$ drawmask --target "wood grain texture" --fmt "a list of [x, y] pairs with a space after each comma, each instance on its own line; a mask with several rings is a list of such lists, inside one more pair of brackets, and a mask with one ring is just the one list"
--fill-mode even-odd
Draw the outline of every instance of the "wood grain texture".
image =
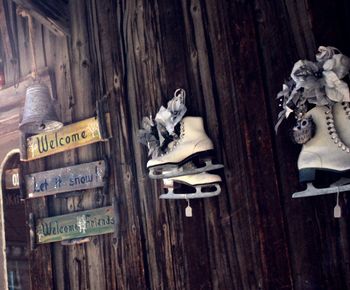
[[[44, 245], [29, 252], [29, 258], [30, 270], [32, 274], [30, 276], [32, 289], [36, 289], [40, 290], [45, 289], [52, 289], [53, 285], [52, 266], [51, 260], [52, 254], [51, 256], [50, 246]], [[28, 33], [27, 21], [18, 15], [17, 18], [12, 19], [16, 22], [17, 32], [17, 40], [15, 41], [18, 45], [19, 57], [20, 61], [19, 78], [20, 79], [29, 74], [31, 70], [31, 60], [30, 56], [31, 54], [30, 47], [27, 42], [29, 38]], [[27, 201], [25, 203], [25, 208], [26, 220], [28, 221], [31, 212], [37, 218], [44, 217], [48, 215], [47, 201], [43, 198], [38, 198], [35, 202]], [[46, 67], [45, 62], [45, 58], [42, 53], [43, 49], [43, 44], [40, 31], [41, 31], [41, 26], [35, 20], [33, 24], [37, 27], [36, 31], [37, 31], [35, 39], [36, 52], [36, 56], [38, 68], [43, 69]], [[45, 165], [43, 161], [36, 161], [30, 164], [23, 164], [23, 174], [32, 172], [36, 170], [45, 170]], [[28, 230], [27, 235], [27, 240], [28, 246], [30, 239]], [[15, 65], [12, 69], [16, 69]], [[46, 257], [43, 259], [38, 257]]]
[[15, 3], [22, 8], [28, 10], [31, 15], [39, 22], [58, 36], [62, 37], [68, 35], [69, 35], [69, 30], [68, 5], [63, 1], [55, 1], [55, 3], [52, 1], [34, 1], [14, 0]]
[[[7, 60], [12, 61], [14, 60], [14, 50], [13, 43], [10, 38], [10, 34], [12, 37], [12, 32], [9, 23], [10, 23], [9, 18], [9, 16], [6, 10], [7, 10], [6, 1], [1, 0], [0, 3], [0, 24], [1, 22], [0, 28], [2, 43], [2, 48], [4, 52], [4, 55]], [[2, 63], [3, 65], [4, 61], [2, 58]]]
[[5, 214], [6, 208], [6, 198], [7, 192], [5, 188], [5, 181], [4, 183], [5, 176], [5, 172], [11, 168], [15, 167], [13, 163], [18, 161], [19, 150], [14, 149], [8, 151], [4, 156], [1, 162], [0, 171], [0, 229], [1, 233], [0, 244], [1, 251], [0, 252], [0, 259], [1, 263], [0, 272], [0, 286], [4, 289], [8, 288], [7, 262], [6, 257], [6, 239], [5, 241], [6, 233], [6, 228], [10, 226], [5, 224], [5, 219], [7, 219]]
[[[36, 21], [36, 49], [39, 66], [49, 68], [62, 122], [71, 123], [91, 117], [95, 112], [95, 101], [104, 98], [111, 116], [112, 137], [108, 142], [92, 144], [25, 163], [26, 174], [101, 160], [107, 155], [111, 161], [111, 173], [106, 187], [77, 193], [74, 197], [57, 198], [49, 197], [26, 201], [27, 215], [32, 212], [38, 219], [114, 205], [117, 222], [114, 235], [93, 236], [89, 243], [66, 246], [59, 243], [38, 246], [31, 254], [32, 289], [60, 289], [272, 289], [350, 289], [348, 227], [346, 219], [336, 221], [330, 216], [334, 200], [330, 197], [292, 201], [291, 195], [298, 187], [296, 163], [299, 149], [287, 141], [288, 124], [282, 125], [280, 134], [276, 138], [273, 128], [277, 113], [275, 97], [296, 59], [313, 57], [316, 46], [321, 44], [338, 46], [349, 55], [350, 40], [345, 39], [349, 29], [346, 21], [350, 8], [345, 0], [295, 1], [287, 0], [225, 1], [203, 0], [178, 1], [108, 0], [69, 1], [59, 0], [55, 8], [54, 1], [38, 1], [54, 16], [66, 18], [57, 8], [65, 3], [70, 17], [69, 37], [60, 39]], [[215, 145], [215, 158], [226, 167], [217, 173], [223, 178], [221, 195], [211, 199], [191, 201], [194, 218], [185, 218], [186, 201], [166, 201], [157, 199], [162, 191], [162, 182], [148, 179], [146, 150], [136, 140], [143, 116], [155, 115], [161, 105], [165, 105], [179, 86], [187, 91], [187, 115], [202, 116], [207, 133]], [[0, 118], [5, 124], [0, 131], [0, 153], [17, 142], [15, 128], [20, 100], [8, 97], [0, 91]], [[13, 44], [18, 44], [21, 76], [27, 75], [31, 69], [27, 21], [10, 15], [16, 36]], [[347, 216], [349, 200], [345, 196], [341, 201]], [[6, 68], [11, 76], [15, 76], [15, 68], [6, 62]]]

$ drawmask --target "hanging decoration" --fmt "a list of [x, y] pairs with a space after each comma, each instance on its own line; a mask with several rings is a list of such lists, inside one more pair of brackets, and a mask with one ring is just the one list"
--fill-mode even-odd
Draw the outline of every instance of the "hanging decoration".
[[[338, 218], [342, 215], [339, 203], [339, 193], [350, 190], [350, 179], [342, 178], [350, 168], [350, 97], [348, 84], [349, 80], [350, 59], [334, 47], [320, 46], [315, 57], [315, 61], [299, 60], [294, 64], [289, 80], [284, 83], [282, 90], [277, 96], [281, 109], [275, 128], [276, 133], [283, 120], [294, 114], [296, 121], [292, 134], [295, 143], [303, 144], [298, 160], [299, 178], [300, 182], [307, 183], [307, 189], [293, 194], [293, 198], [320, 195], [324, 194], [337, 193], [337, 202], [334, 211], [334, 216]], [[319, 188], [315, 185], [319, 181], [317, 177], [320, 172], [327, 173], [332, 176], [335, 174], [338, 181], [333, 181], [325, 187]]]
[[144, 117], [142, 121], [142, 126], [143, 128], [139, 130], [139, 141], [148, 147], [148, 156], [152, 156], [153, 159], [159, 156], [164, 153], [168, 144], [178, 138], [178, 136], [175, 132], [175, 127], [181, 120], [185, 114], [187, 110], [185, 104], [186, 92], [182, 89], [177, 89], [174, 94], [174, 98], [169, 101], [166, 108], [162, 106], [156, 115], [155, 119], [152, 118], [152, 114], [150, 117]]
[[183, 89], [176, 89], [174, 96], [168, 103], [166, 108], [162, 106], [153, 120], [152, 116], [143, 118], [142, 127], [139, 131], [139, 142], [148, 147], [148, 155], [150, 158], [147, 163], [150, 178], [162, 179], [165, 192], [159, 197], [162, 199], [183, 199], [187, 201], [187, 206], [185, 210], [185, 216], [192, 217], [192, 210], [189, 199], [210, 197], [219, 195], [221, 191], [220, 183], [222, 178], [218, 175], [206, 172], [224, 167], [220, 164], [212, 164], [210, 153], [214, 150], [213, 144], [205, 132], [202, 118], [185, 116], [186, 111], [185, 100], [186, 94]]
[[26, 96], [22, 120], [18, 128], [24, 133], [29, 134], [34, 134], [42, 132], [47, 132], [57, 130], [64, 125], [59, 121], [54, 107], [54, 103], [49, 91], [48, 87], [40, 83], [40, 79], [38, 78], [34, 37], [35, 30], [34, 29], [32, 16], [25, 10], [20, 10], [19, 14], [24, 17], [28, 17], [29, 35], [29, 39], [32, 55], [32, 70], [33, 84], [28, 87], [26, 91]]
[[277, 132], [280, 124], [284, 119], [288, 117], [290, 113], [294, 112], [296, 117], [300, 117], [306, 113], [307, 107], [307, 103], [319, 106], [330, 106], [337, 102], [350, 102], [349, 88], [347, 83], [341, 79], [349, 74], [350, 64], [350, 59], [346, 56], [341, 54], [339, 50], [333, 47], [328, 47], [320, 46], [316, 55], [316, 62], [305, 60], [300, 60], [295, 63], [291, 72], [290, 79], [283, 84], [283, 90], [278, 93], [277, 97], [280, 101], [280, 105], [283, 109], [278, 116], [278, 121], [275, 127], [275, 131]]

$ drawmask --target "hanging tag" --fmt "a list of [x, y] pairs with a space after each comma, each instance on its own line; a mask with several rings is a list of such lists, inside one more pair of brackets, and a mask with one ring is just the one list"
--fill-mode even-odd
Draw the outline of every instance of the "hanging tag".
[[185, 216], [188, 217], [192, 217], [192, 209], [190, 205], [190, 203], [188, 199], [186, 199], [187, 201], [187, 207], [185, 209]]
[[341, 208], [339, 204], [339, 188], [337, 191], [336, 206], [334, 208], [334, 218], [340, 218], [341, 216]]

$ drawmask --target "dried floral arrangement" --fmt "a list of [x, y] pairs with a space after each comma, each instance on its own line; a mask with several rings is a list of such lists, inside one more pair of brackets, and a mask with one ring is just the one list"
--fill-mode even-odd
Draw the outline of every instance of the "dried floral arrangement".
[[176, 132], [175, 128], [177, 124], [181, 121], [187, 110], [185, 105], [185, 101], [186, 95], [185, 90], [180, 88], [175, 91], [174, 96], [168, 103], [166, 108], [163, 106], [161, 106], [154, 119], [151, 114], [150, 117], [144, 117], [142, 121], [142, 129], [140, 129], [138, 135], [140, 143], [148, 147], [148, 156], [155, 158], [163, 154], [165, 151], [169, 143], [177, 140], [179, 136]]
[[[287, 118], [293, 112], [297, 120], [297, 125], [300, 128], [307, 123], [307, 120], [301, 120], [310, 107], [310, 105], [323, 106], [331, 106], [337, 102], [350, 102], [349, 87], [345, 79], [349, 74], [350, 66], [350, 58], [342, 54], [337, 48], [328, 46], [320, 46], [316, 55], [316, 61], [302, 60], [297, 61], [294, 65], [288, 81], [283, 84], [283, 89], [278, 93], [277, 98], [280, 103], [279, 105], [282, 109], [278, 116], [278, 120], [275, 127], [276, 134], [283, 120]], [[302, 143], [302, 141], [294, 140], [298, 143]]]

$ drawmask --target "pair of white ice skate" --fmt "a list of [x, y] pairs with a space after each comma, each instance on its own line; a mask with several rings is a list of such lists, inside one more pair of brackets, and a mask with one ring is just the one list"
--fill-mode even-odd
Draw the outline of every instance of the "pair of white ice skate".
[[[219, 195], [221, 191], [220, 183], [222, 178], [218, 175], [207, 173], [207, 171], [215, 170], [223, 167], [223, 165], [215, 165], [211, 163], [210, 155], [213, 149], [213, 144], [205, 132], [202, 117], [185, 117], [181, 120], [180, 127], [180, 134], [179, 138], [168, 145], [165, 153], [158, 157], [150, 159], [147, 164], [149, 171], [149, 177], [156, 179], [163, 179], [164, 188], [168, 191], [160, 196], [161, 199], [189, 199], [210, 197]], [[176, 187], [177, 184], [189, 186], [192, 190], [187, 193], [178, 193]], [[196, 162], [203, 162], [202, 164]]]
[[298, 164], [300, 181], [307, 183], [307, 189], [303, 191], [294, 193], [292, 198], [301, 197], [312, 196], [350, 191], [350, 179], [346, 178], [342, 178], [328, 187], [324, 188], [316, 188], [312, 183], [314, 180], [317, 171], [322, 171], [335, 172], [341, 175], [350, 170], [350, 103], [346, 102], [336, 103], [332, 107], [324, 106], [317, 106], [306, 113], [305, 118], [311, 116], [316, 127], [316, 131], [314, 137], [304, 144], [298, 160]]

